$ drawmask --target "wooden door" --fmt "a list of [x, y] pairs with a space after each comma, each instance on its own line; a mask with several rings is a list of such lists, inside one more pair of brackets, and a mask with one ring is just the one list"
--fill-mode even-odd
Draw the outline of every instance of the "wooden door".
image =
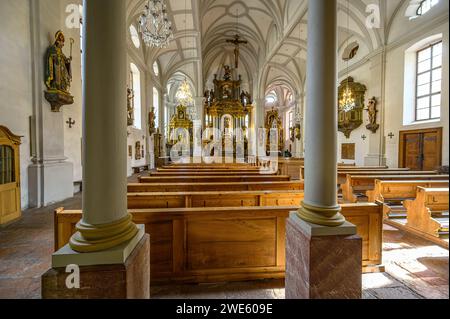
[[442, 156], [442, 128], [437, 128], [435, 129], [417, 130], [400, 132], [400, 142], [399, 167], [404, 167], [419, 171], [424, 170], [428, 171], [437, 169], [441, 166]]
[[0, 225], [8, 223], [20, 217], [21, 216], [20, 175], [20, 163], [19, 147], [21, 142], [20, 137], [13, 134], [6, 127], [0, 126]]

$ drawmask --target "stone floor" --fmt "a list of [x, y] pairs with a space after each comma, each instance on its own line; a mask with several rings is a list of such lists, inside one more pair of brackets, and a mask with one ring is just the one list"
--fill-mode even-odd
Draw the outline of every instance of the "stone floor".
[[[364, 299], [396, 299], [449, 298], [449, 251], [428, 242], [405, 233], [389, 226], [384, 226], [383, 258], [386, 269], [386, 273], [363, 274]], [[23, 218], [17, 222], [0, 229], [0, 299], [9, 298], [40, 298], [40, 276], [50, 268], [51, 255], [53, 251], [53, 209], [63, 206], [67, 209], [81, 209], [81, 196], [77, 195], [73, 198], [45, 208], [28, 210], [23, 213]], [[152, 298], [197, 299], [257, 299], [284, 298], [284, 281], [271, 281], [247, 282], [221, 284], [172, 286], [152, 287]]]

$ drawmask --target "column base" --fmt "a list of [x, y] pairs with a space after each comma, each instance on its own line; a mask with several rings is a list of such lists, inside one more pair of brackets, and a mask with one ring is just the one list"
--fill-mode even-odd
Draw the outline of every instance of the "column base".
[[367, 166], [381, 166], [386, 165], [387, 160], [385, 159], [387, 158], [382, 155], [378, 154], [368, 154], [364, 159], [364, 165]]
[[345, 223], [345, 219], [341, 213], [341, 208], [339, 205], [335, 207], [320, 207], [308, 204], [302, 201], [301, 207], [297, 213], [299, 218], [300, 218], [307, 222], [317, 225], [325, 226], [330, 227], [337, 227], [342, 225]]
[[286, 299], [361, 299], [362, 293], [362, 239], [356, 233], [356, 227], [348, 222], [339, 227], [325, 227], [312, 224], [302, 221], [294, 211], [286, 223]]
[[66, 272], [66, 267], [55, 267], [46, 272], [42, 277], [42, 299], [150, 299], [150, 242], [149, 235], [145, 234], [141, 238], [136, 246], [125, 262], [116, 264], [106, 265], [99, 261], [97, 265], [79, 266], [80, 272], [80, 288], [67, 288], [66, 281], [71, 274]]

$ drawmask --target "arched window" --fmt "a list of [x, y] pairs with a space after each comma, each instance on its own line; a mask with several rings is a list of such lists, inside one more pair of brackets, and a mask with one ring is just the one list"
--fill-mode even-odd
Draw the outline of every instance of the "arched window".
[[130, 25], [129, 30], [130, 28], [130, 34], [133, 45], [137, 48], [140, 48], [140, 40], [139, 35], [135, 26], [134, 25]]
[[156, 77], [157, 76], [158, 78], [159, 74], [159, 67], [157, 62], [155, 61], [153, 65], [153, 71]]
[[141, 105], [141, 81], [140, 72], [136, 65], [132, 63], [130, 65], [130, 88], [132, 89], [134, 97], [133, 96], [134, 108], [134, 127], [138, 129], [142, 129], [142, 125], [141, 114], [142, 110]]
[[153, 91], [153, 102], [155, 117], [155, 127], [158, 128], [159, 128], [159, 92], [154, 86]]

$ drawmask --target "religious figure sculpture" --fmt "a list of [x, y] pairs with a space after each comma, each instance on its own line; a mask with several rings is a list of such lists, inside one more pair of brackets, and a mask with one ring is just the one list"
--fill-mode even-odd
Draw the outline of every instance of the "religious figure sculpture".
[[127, 91], [127, 125], [129, 126], [133, 126], [134, 124], [134, 94], [132, 89], [128, 88]]
[[234, 38], [235, 39], [230, 39], [226, 40], [227, 43], [231, 43], [234, 44], [235, 47], [234, 52], [235, 64], [235, 68], [238, 69], [239, 67], [240, 46], [240, 44], [248, 44], [248, 41], [242, 40], [240, 40], [240, 38], [239, 34], [236, 34]]
[[375, 97], [373, 97], [369, 100], [368, 105], [366, 111], [368, 111], [369, 120], [369, 124], [365, 127], [369, 130], [373, 132], [371, 133], [376, 133], [379, 128], [379, 124], [376, 123], [377, 119], [377, 115], [378, 111], [376, 107], [377, 106], [377, 102]]
[[231, 70], [230, 66], [226, 65], [224, 65], [224, 80], [227, 81], [231, 80], [232, 74], [231, 75]]
[[149, 135], [153, 135], [156, 131], [155, 114], [155, 108], [153, 107], [151, 107], [151, 111], [149, 113], [149, 118], [148, 122], [149, 128]]
[[142, 159], [141, 150], [141, 145], [140, 141], [137, 141], [135, 145], [135, 160], [140, 160]]
[[[45, 97], [51, 105], [53, 112], [59, 112], [61, 107], [64, 105], [70, 105], [74, 103], [74, 99], [69, 92], [72, 79], [71, 65], [72, 59], [72, 52], [70, 54], [70, 58], [65, 56], [62, 50], [65, 44], [65, 37], [61, 30], [55, 34], [55, 41], [47, 50], [45, 58], [46, 63], [45, 68], [45, 83], [47, 90], [45, 93]], [[74, 39], [71, 39], [71, 52]]]

